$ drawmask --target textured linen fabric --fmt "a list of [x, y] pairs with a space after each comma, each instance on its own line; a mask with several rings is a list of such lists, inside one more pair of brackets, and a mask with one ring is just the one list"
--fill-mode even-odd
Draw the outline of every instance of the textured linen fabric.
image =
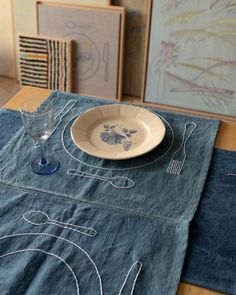
[[236, 200], [236, 152], [233, 152], [215, 149], [212, 160], [207, 179], [198, 209], [190, 227], [190, 232], [189, 243], [182, 278], [185, 281], [229, 294], [236, 294]]
[[21, 126], [22, 125], [21, 120], [20, 113], [16, 111], [5, 109], [0, 109], [0, 149], [6, 144]]
[[[135, 287], [135, 294], [174, 294], [179, 280], [179, 270], [182, 266], [182, 262], [187, 241], [187, 224], [174, 224], [155, 219], [102, 208], [72, 200], [34, 191], [27, 191], [1, 185], [0, 236], [0, 286], [1, 294], [93, 294], [118, 294], [133, 263], [139, 260], [143, 265]], [[43, 224], [46, 220], [35, 213], [27, 214], [29, 221], [42, 224], [37, 226], [29, 223], [23, 218], [24, 214], [33, 210], [39, 210], [47, 214], [53, 220], [95, 229], [98, 234], [94, 237], [90, 237], [66, 228], [59, 227], [53, 223]], [[127, 282], [121, 294], [130, 294], [134, 280], [139, 268], [134, 267]], [[87, 254], [90, 256], [97, 268], [98, 274]], [[80, 293], [76, 290], [76, 277], [78, 281]], [[102, 291], [99, 282], [99, 275], [101, 279]], [[69, 267], [73, 270], [75, 278], [72, 274]]]
[[[100, 288], [96, 282], [89, 285], [83, 282], [92, 279], [93, 275], [90, 269], [85, 267], [83, 259], [77, 259], [77, 254], [70, 249], [62, 255], [58, 251], [63, 241], [58, 236], [69, 235], [68, 240], [76, 239], [75, 232], [61, 227], [31, 224], [22, 219], [24, 213], [31, 210], [46, 212], [51, 219], [96, 228], [98, 234], [93, 238], [79, 238], [79, 245], [84, 245], [96, 263], [103, 282], [104, 293], [98, 291], [98, 294], [120, 294], [130, 294], [133, 287], [136, 294], [175, 294], [180, 277], [187, 245], [189, 224], [193, 217], [199, 201], [210, 163], [215, 138], [219, 125], [219, 121], [154, 110], [161, 117], [166, 127], [166, 135], [163, 143], [151, 152], [141, 157], [124, 161], [111, 161], [94, 158], [80, 151], [73, 143], [70, 136], [70, 127], [79, 113], [96, 106], [115, 102], [69, 94], [54, 92], [49, 99], [54, 101], [57, 114], [70, 99], [76, 100], [74, 107], [65, 115], [55, 131], [46, 143], [46, 150], [59, 159], [61, 166], [57, 173], [47, 176], [40, 176], [33, 173], [30, 168], [30, 159], [38, 151], [29, 137], [21, 128], [16, 134], [14, 138], [5, 145], [0, 154], [0, 170], [1, 192], [3, 215], [0, 228], [3, 236], [35, 231], [43, 234], [46, 229], [51, 235], [55, 227], [57, 238], [44, 235], [35, 236], [31, 235], [8, 237], [0, 240], [2, 244], [0, 256], [4, 265], [6, 257], [13, 258], [13, 254], [7, 256], [6, 250], [13, 252], [24, 248], [30, 250], [16, 254], [18, 260], [28, 253], [33, 262], [37, 256], [56, 258], [68, 269], [65, 263], [69, 259], [71, 265], [77, 269], [81, 262], [81, 294], [94, 294]], [[182, 142], [184, 127], [187, 122], [193, 122], [197, 125], [186, 146], [187, 158], [180, 176], [167, 174], [166, 170], [174, 152]], [[24, 269], [34, 267], [33, 275], [28, 280], [28, 285], [22, 288], [31, 288], [39, 293], [40, 288], [49, 288], [47, 281], [51, 273], [55, 273], [55, 269], [46, 263], [25, 263]], [[68, 173], [71, 169], [88, 172], [105, 177], [127, 177], [120, 180], [119, 188], [112, 186], [110, 182], [70, 175]], [[62, 272], [58, 270], [56, 282], [65, 286], [67, 294], [74, 286], [63, 283]], [[16, 290], [14, 277], [11, 283], [7, 285], [6, 290]], [[9, 250], [9, 242], [15, 240], [13, 247]], [[14, 267], [15, 279], [20, 270]], [[102, 220], [102, 224], [97, 225], [97, 220]], [[128, 186], [131, 180], [134, 186]], [[54, 255], [61, 256], [62, 261]], [[1, 275], [6, 278], [5, 271]], [[21, 276], [26, 277], [27, 271]], [[46, 246], [40, 249], [40, 245]]]

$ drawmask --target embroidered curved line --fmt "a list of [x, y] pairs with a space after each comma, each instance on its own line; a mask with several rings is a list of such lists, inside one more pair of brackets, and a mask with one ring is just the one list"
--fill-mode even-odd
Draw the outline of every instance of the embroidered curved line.
[[11, 238], [27, 236], [42, 236], [51, 237], [60, 240], [64, 241], [74, 246], [84, 253], [92, 264], [94, 268], [98, 278], [99, 283], [100, 295], [103, 295], [103, 290], [101, 277], [97, 267], [94, 261], [93, 260], [85, 250], [73, 242], [64, 238], [52, 234], [44, 233], [18, 233], [20, 234], [15, 234], [9, 235], [2, 237], [0, 237], [0, 240]]
[[[92, 174], [87, 172], [82, 171], [73, 169], [69, 169], [68, 171], [67, 169], [67, 174], [73, 176], [78, 176], [88, 178], [95, 179], [108, 182], [111, 185], [116, 188], [123, 189], [127, 189], [131, 188], [135, 186], [135, 182], [129, 178], [127, 177], [121, 176], [107, 177], [96, 174]], [[117, 180], [124, 180], [128, 183], [127, 184], [122, 186], [115, 183]]]
[[132, 295], [134, 291], [134, 290], [137, 280], [138, 277], [142, 268], [142, 262], [138, 261], [137, 262], [136, 260], [130, 268], [123, 283], [121, 288], [119, 292], [119, 295], [121, 295], [123, 290], [124, 290], [124, 288], [131, 273], [133, 269], [136, 265], [139, 265], [136, 276], [135, 276], [132, 286], [130, 295]]
[[23, 249], [7, 253], [3, 255], [0, 255], [0, 259], [5, 257], [21, 253], [33, 251], [41, 252], [48, 255], [52, 256], [58, 259], [66, 265], [66, 266], [72, 274], [74, 278], [76, 286], [77, 294], [78, 295], [80, 294], [79, 288], [79, 284], [76, 276], [74, 272], [70, 266], [65, 260], [53, 253], [45, 251], [41, 249], [35, 248], [37, 249], [28, 248], [30, 249]]
[[71, 118], [67, 123], [63, 129], [62, 133], [61, 134], [61, 140], [63, 148], [68, 155], [76, 161], [91, 168], [95, 168], [104, 170], [109, 171], [121, 171], [138, 169], [143, 168], [147, 166], [151, 165], [162, 159], [168, 154], [172, 147], [174, 142], [174, 133], [173, 129], [168, 121], [160, 115], [155, 113], [156, 112], [150, 111], [154, 114], [163, 120], [167, 125], [170, 128], [171, 134], [172, 139], [169, 147], [164, 154], [149, 162], [145, 164], [131, 167], [125, 168], [109, 168], [93, 165], [87, 163], [81, 160], [70, 153], [66, 147], [64, 141], [64, 137], [65, 131], [67, 127], [71, 122], [73, 120], [83, 113], [84, 112], [80, 112], [76, 115]]
[[236, 174], [232, 173], [228, 173], [230, 174], [227, 174], [227, 176], [235, 176], [236, 178]]
[[[33, 225], [38, 226], [42, 225], [51, 224], [58, 226], [62, 228], [71, 230], [82, 234], [91, 237], [93, 237], [97, 235], [97, 231], [94, 229], [76, 225], [68, 223], [66, 223], [55, 220], [50, 219], [50, 217], [45, 212], [38, 210], [32, 210], [25, 212], [23, 215], [23, 219], [27, 222]], [[27, 217], [28, 214], [32, 214], [41, 215], [41, 219], [43, 218], [47, 221], [41, 222], [34, 222]]]

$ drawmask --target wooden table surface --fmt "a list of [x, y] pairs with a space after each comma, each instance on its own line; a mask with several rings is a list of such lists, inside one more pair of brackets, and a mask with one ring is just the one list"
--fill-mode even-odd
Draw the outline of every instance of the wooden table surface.
[[[236, 151], [236, 119], [230, 118], [224, 117], [226, 116], [214, 115], [210, 114], [209, 116], [221, 119], [221, 124], [220, 129], [216, 138], [215, 147], [227, 150], [231, 150]], [[37, 98], [46, 99], [51, 92], [51, 90], [38, 88], [34, 87], [26, 86], [21, 89], [9, 102], [4, 105], [4, 108], [10, 108], [8, 109], [18, 110], [22, 102], [28, 99], [33, 98]], [[223, 293], [216, 292], [195, 286], [185, 283], [181, 282], [178, 290], [177, 295], [218, 295]], [[199, 112], [182, 110], [180, 111], [189, 114], [195, 114], [203, 116], [206, 116], [206, 114]], [[168, 107], [168, 110], [172, 110], [177, 111], [177, 108]], [[163, 109], [165, 107], [160, 107]]]

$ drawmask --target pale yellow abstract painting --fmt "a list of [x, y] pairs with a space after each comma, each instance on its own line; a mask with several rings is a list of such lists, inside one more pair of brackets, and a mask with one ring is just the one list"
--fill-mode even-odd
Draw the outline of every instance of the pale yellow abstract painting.
[[235, 17], [236, 9], [236, 2], [229, 0], [220, 1], [212, 0], [207, 1], [203, 0], [181, 0], [177, 1], [167, 0], [153, 0], [153, 6], [146, 85], [145, 94], [145, 101], [150, 102], [187, 108], [225, 115], [236, 116], [236, 85], [235, 81], [236, 73], [236, 58], [235, 54], [236, 46], [236, 21]]

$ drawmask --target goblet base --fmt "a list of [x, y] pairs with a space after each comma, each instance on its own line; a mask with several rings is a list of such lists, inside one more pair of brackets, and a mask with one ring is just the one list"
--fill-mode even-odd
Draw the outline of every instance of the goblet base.
[[51, 157], [48, 157], [45, 163], [43, 163], [41, 162], [41, 158], [37, 157], [31, 164], [31, 168], [34, 173], [42, 175], [48, 175], [53, 173], [57, 171], [58, 170], [60, 165], [58, 161], [55, 159]]

